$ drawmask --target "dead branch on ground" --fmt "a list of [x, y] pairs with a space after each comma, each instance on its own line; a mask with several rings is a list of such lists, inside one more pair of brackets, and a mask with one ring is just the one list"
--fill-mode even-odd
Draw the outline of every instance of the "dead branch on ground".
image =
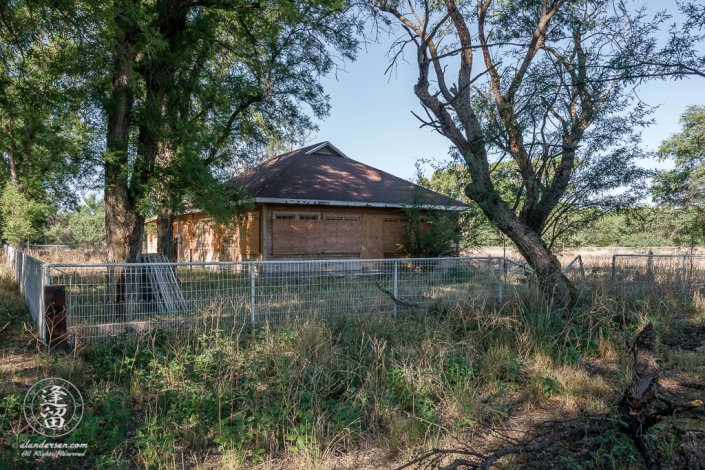
[[[539, 423], [536, 428], [549, 429], [553, 431], [537, 431], [529, 438], [519, 441], [515, 439], [502, 438], [503, 446], [485, 452], [469, 446], [452, 449], [434, 449], [396, 470], [400, 470], [413, 467], [427, 469], [453, 470], [458, 469], [479, 469], [488, 470], [502, 458], [511, 455], [541, 452], [561, 441], [576, 441], [582, 439], [584, 452], [574, 460], [578, 463], [590, 461], [603, 443], [597, 438], [612, 430], [617, 435], [627, 436], [644, 459], [647, 470], [658, 470], [662, 469], [659, 457], [650, 442], [648, 431], [666, 417], [699, 409], [704, 404], [701, 400], [685, 403], [675, 403], [674, 398], [659, 384], [659, 371], [655, 356], [656, 338], [653, 325], [649, 323], [641, 331], [632, 344], [627, 344], [628, 356], [635, 373], [633, 380], [611, 412], [598, 415], [585, 414], [582, 418], [563, 420], [577, 425], [562, 431], [556, 430], [555, 420]], [[692, 434], [685, 433], [684, 442], [690, 445], [694, 439]], [[456, 457], [450, 464], [442, 466], [443, 461], [449, 456]], [[694, 452], [692, 444], [687, 450]]]
[[[387, 289], [381, 286], [379, 282], [375, 282], [377, 288], [390, 297], [391, 299], [397, 306], [405, 308], [425, 310], [432, 311], [437, 309], [437, 302], [430, 306], [419, 303], [412, 302], [400, 299]], [[423, 301], [432, 301], [435, 300], [422, 294], [419, 294], [418, 297]]]
[[15, 318], [16, 317], [12, 316], [9, 309], [4, 301], [4, 299], [0, 299], [0, 300], [5, 308], [9, 317], [9, 321], [0, 329], [0, 334], [3, 332], [14, 322]]

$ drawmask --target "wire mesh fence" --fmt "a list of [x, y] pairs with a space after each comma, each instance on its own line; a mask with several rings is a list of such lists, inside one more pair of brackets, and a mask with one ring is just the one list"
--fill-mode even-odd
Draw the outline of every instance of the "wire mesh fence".
[[46, 275], [45, 264], [33, 257], [21, 251], [5, 245], [5, 264], [12, 269], [15, 280], [18, 280], [20, 291], [28, 302], [30, 313], [38, 329], [41, 340], [46, 342], [46, 334], [44, 309], [43, 300], [43, 288], [46, 283]]
[[382, 288], [398, 299], [422, 307], [428, 307], [437, 302], [454, 303], [480, 299], [484, 301], [508, 299], [519, 289], [528, 289], [531, 274], [522, 266], [506, 262], [501, 258], [468, 258], [246, 262], [216, 263], [167, 263], [80, 265], [47, 265], [49, 283], [65, 286], [69, 335], [88, 339], [99, 338], [119, 333], [127, 326], [137, 331], [147, 331], [156, 327], [169, 331], [177, 331], [194, 324], [217, 319], [220, 325], [249, 323], [254, 326], [313, 315], [396, 314], [399, 307]]
[[[157, 328], [170, 332], [183, 331], [199, 324], [216, 322], [221, 328], [249, 325], [253, 326], [312, 316], [383, 314], [396, 315], [401, 307], [392, 298], [424, 309], [439, 303], [451, 306], [473, 302], [506, 301], [517, 293], [532, 291], [535, 286], [532, 270], [525, 265], [505, 258], [490, 257], [413, 259], [282, 261], [261, 261], [206, 263], [158, 263], [99, 264], [43, 263], [30, 255], [5, 246], [6, 263], [11, 266], [42, 335], [44, 335], [43, 292], [46, 286], [63, 286], [69, 341], [85, 341], [117, 335], [125, 331], [141, 334]], [[584, 279], [581, 260], [577, 259], [563, 270], [571, 279]]]
[[582, 256], [578, 255], [563, 269], [563, 272], [573, 284], [586, 284], [586, 279]]
[[696, 292], [705, 288], [705, 255], [641, 255], [619, 254], [612, 257], [611, 281], [613, 286], [626, 294], [641, 295], [647, 292], [651, 293], [668, 292]]

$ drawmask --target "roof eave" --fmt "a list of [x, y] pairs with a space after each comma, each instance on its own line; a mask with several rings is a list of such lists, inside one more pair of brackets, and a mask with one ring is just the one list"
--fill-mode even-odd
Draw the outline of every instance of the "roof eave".
[[[287, 198], [278, 198], [256, 197], [254, 202], [261, 203], [292, 204], [313, 205], [345, 206], [354, 207], [370, 207], [393, 208], [399, 208], [410, 207], [408, 205], [397, 203], [366, 202], [358, 201], [319, 200]], [[453, 210], [458, 211], [469, 210], [470, 208], [466, 206], [456, 206], [434, 205], [425, 204], [417, 207], [424, 209], [447, 210]]]

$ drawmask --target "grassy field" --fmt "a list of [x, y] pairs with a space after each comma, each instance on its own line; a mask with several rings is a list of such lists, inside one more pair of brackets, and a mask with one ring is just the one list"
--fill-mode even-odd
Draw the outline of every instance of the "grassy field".
[[[609, 410], [632, 378], [616, 325], [633, 335], [648, 322], [654, 323], [659, 340], [658, 357], [662, 385], [680, 401], [703, 399], [705, 387], [705, 306], [699, 295], [614, 295], [588, 270], [588, 284], [575, 311], [566, 316], [552, 312], [528, 292], [502, 305], [486, 299], [473, 302], [440, 304], [431, 312], [400, 310], [396, 319], [388, 315], [330, 316], [312, 312], [309, 319], [253, 329], [245, 322], [224, 328], [213, 320], [181, 337], [156, 332], [138, 344], [126, 336], [85, 346], [68, 354], [48, 354], [39, 350], [28, 309], [6, 270], [0, 278], [0, 295], [17, 319], [0, 337], [0, 468], [197, 468], [324, 469], [397, 468], [432, 448], [451, 448], [468, 442], [478, 449], [491, 449], [504, 436], [520, 439], [543, 421], [555, 419], [554, 429], [571, 426], [567, 419]], [[89, 444], [87, 457], [38, 460], [22, 457], [17, 446], [24, 441], [39, 442], [45, 439], [29, 433], [20, 408], [26, 391], [36, 380], [51, 376], [66, 378], [80, 389], [86, 404], [83, 420], [74, 432], [56, 441]], [[696, 457], [705, 466], [705, 425], [702, 410], [665, 420], [653, 432], [653, 441], [666, 469], [691, 468], [694, 456], [684, 448], [685, 436], [697, 435]], [[501, 459], [496, 468], [571, 468], [571, 461], [584, 451], [582, 443], [567, 441], [548, 452]], [[639, 453], [621, 439], [605, 435], [594, 453], [593, 468], [636, 469], [644, 467]]]

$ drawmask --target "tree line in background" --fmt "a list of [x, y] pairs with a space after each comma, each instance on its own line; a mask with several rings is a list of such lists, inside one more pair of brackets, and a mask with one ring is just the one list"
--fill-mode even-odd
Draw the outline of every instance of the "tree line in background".
[[[705, 243], [705, 106], [693, 105], [686, 109], [680, 119], [682, 130], [665, 140], [655, 155], [662, 161], [673, 161], [674, 169], [655, 173], [651, 184], [649, 196], [654, 205], [648, 205], [645, 200], [640, 203], [612, 209], [606, 208], [573, 206], [557, 224], [547, 227], [541, 235], [549, 247], [613, 246], [644, 248], [663, 246], [696, 247]], [[468, 204], [476, 215], [468, 218], [464, 226], [466, 247], [508, 244], [514, 246], [478, 208], [477, 204], [463, 193], [463, 189], [467, 186], [470, 176], [464, 167], [457, 165], [436, 169], [429, 178], [420, 174], [418, 181], [420, 185]], [[504, 199], [515, 197], [521, 183], [518, 170], [513, 163], [507, 163], [494, 172], [493, 177]]]
[[[672, 161], [675, 169], [654, 173], [649, 196], [654, 205], [642, 203], [612, 209], [586, 206], [572, 206], [557, 225], [547, 227], [541, 235], [549, 247], [558, 246], [563, 247], [602, 246], [645, 248], [663, 246], [696, 247], [705, 243], [705, 106], [693, 105], [686, 109], [680, 119], [682, 130], [663, 142], [655, 155], [662, 161]], [[463, 166], [452, 164], [435, 170], [429, 178], [422, 175], [416, 178], [420, 185], [468, 204], [476, 215], [467, 218], [463, 228], [465, 232], [464, 240], [466, 247], [507, 245], [514, 246], [478, 208], [477, 204], [462, 192], [471, 177]], [[514, 163], [508, 163], [499, 167], [492, 175], [503, 199], [515, 198], [521, 184], [519, 172]]]

